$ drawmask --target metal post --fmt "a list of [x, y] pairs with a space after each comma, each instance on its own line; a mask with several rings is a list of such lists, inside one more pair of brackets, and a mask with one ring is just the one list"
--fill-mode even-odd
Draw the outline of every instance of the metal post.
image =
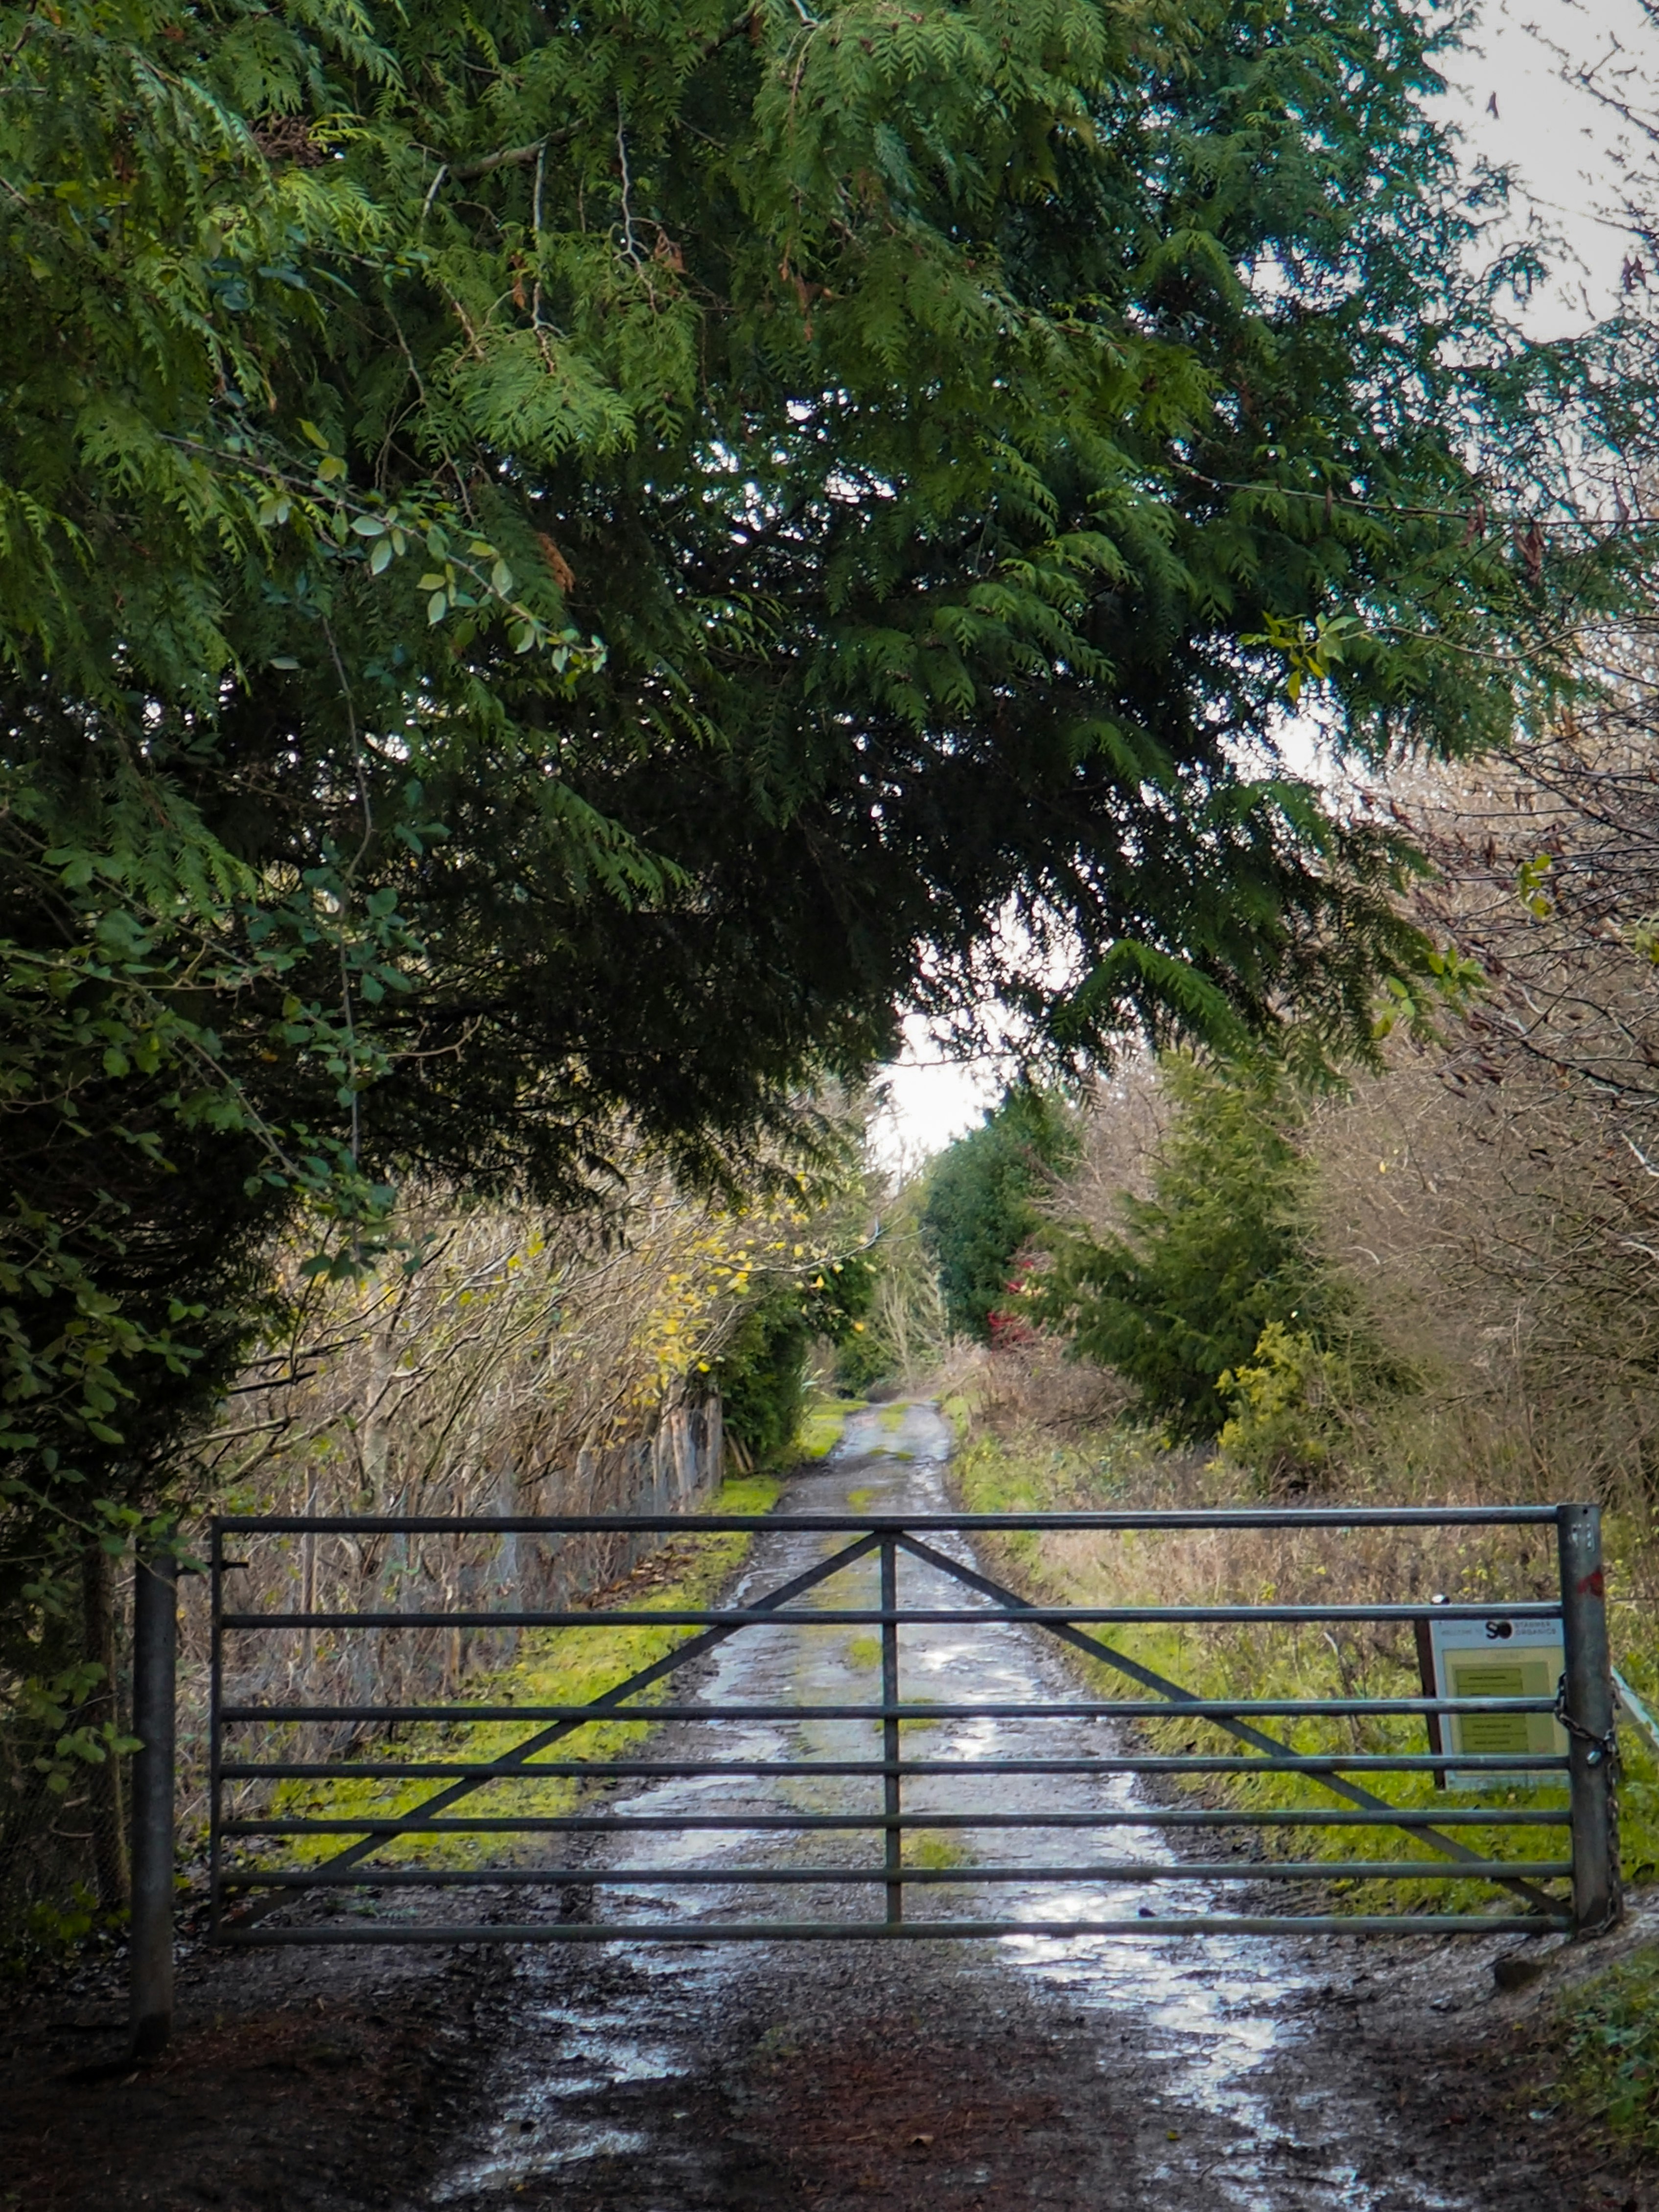
[[223, 1729], [221, 1715], [223, 1700], [223, 1579], [225, 1570], [223, 1533], [216, 1521], [212, 1529], [210, 1565], [209, 1797], [210, 1940], [216, 1942], [221, 1933], [223, 1885], [222, 1794]]
[[[1422, 1692], [1425, 1698], [1431, 1701], [1438, 1697], [1431, 1623], [1422, 1619], [1413, 1624]], [[1428, 1746], [1431, 1755], [1443, 1756], [1447, 1738], [1439, 1713], [1431, 1713], [1425, 1716]], [[1443, 1790], [1447, 1786], [1444, 1769], [1436, 1769], [1432, 1778], [1435, 1789]]]
[[[903, 1916], [903, 1885], [896, 1877], [902, 1863], [902, 1832], [896, 1823], [901, 1807], [901, 1784], [898, 1771], [900, 1751], [900, 1723], [890, 1711], [883, 1723], [884, 1808], [889, 1824], [885, 1830], [885, 1868], [890, 1878], [885, 1886], [886, 1918], [890, 1925], [902, 1923]], [[898, 1623], [890, 1617], [882, 1623], [882, 1680], [884, 1705], [890, 1709], [897, 1705], [899, 1695]], [[896, 1540], [884, 1536], [880, 1547], [880, 1608], [890, 1616], [897, 1609]]]
[[143, 2061], [157, 2056], [169, 2039], [173, 2007], [174, 1812], [176, 1561], [170, 1551], [139, 1555], [134, 1577], [133, 1729], [142, 1747], [132, 1760], [132, 1898], [130, 1942], [130, 2002], [133, 2057]]
[[1563, 1713], [1568, 1730], [1573, 1871], [1574, 1932], [1582, 1936], [1600, 1934], [1613, 1924], [1621, 1915], [1613, 1790], [1613, 1711], [1601, 1556], [1600, 1508], [1593, 1504], [1562, 1504], [1557, 1510], [1565, 1649]]

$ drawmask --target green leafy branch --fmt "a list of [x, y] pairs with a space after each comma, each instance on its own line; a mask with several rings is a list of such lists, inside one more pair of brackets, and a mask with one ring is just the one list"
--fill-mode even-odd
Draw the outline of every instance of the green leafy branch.
[[1555, 862], [1552, 855], [1544, 852], [1520, 864], [1516, 872], [1517, 891], [1527, 911], [1538, 920], [1547, 920], [1555, 910], [1556, 901], [1550, 884]]
[[1487, 984], [1486, 971], [1476, 963], [1460, 955], [1452, 946], [1442, 951], [1430, 946], [1425, 953], [1424, 973], [1410, 981], [1395, 975], [1384, 979], [1370, 1033], [1379, 1042], [1401, 1026], [1417, 1042], [1440, 1043], [1445, 1042], [1437, 1022], [1444, 1014], [1461, 1019]]
[[[349, 465], [313, 422], [301, 418], [298, 428], [320, 456], [310, 477], [296, 474], [287, 459], [258, 455], [250, 437], [237, 435], [227, 441], [226, 453], [252, 471], [249, 491], [255, 521], [263, 531], [296, 526], [314, 541], [325, 541], [338, 558], [361, 555], [371, 576], [380, 576], [397, 561], [419, 550], [432, 563], [416, 587], [427, 594], [428, 625], [435, 626], [452, 615], [482, 617], [493, 611], [507, 619], [516, 653], [546, 652], [558, 673], [596, 673], [606, 662], [606, 647], [596, 635], [584, 643], [574, 627], [559, 632], [516, 592], [517, 579], [501, 547], [480, 533], [452, 502], [428, 493], [382, 502], [349, 489]], [[197, 453], [212, 451], [189, 441]]]
[[1284, 655], [1288, 666], [1284, 687], [1291, 707], [1297, 705], [1304, 688], [1310, 682], [1324, 682], [1334, 666], [1340, 664], [1353, 637], [1362, 632], [1362, 625], [1355, 615], [1319, 616], [1312, 621], [1288, 621], [1269, 611], [1264, 617], [1265, 630], [1240, 637], [1242, 645], [1264, 646]]
[[139, 1741], [109, 1718], [97, 1723], [80, 1717], [88, 1704], [107, 1680], [106, 1668], [95, 1661], [82, 1660], [51, 1674], [23, 1677], [0, 1691], [0, 1706], [40, 1748], [26, 1759], [27, 1771], [40, 1778], [47, 1791], [56, 1797], [65, 1797], [79, 1771], [143, 1748]]

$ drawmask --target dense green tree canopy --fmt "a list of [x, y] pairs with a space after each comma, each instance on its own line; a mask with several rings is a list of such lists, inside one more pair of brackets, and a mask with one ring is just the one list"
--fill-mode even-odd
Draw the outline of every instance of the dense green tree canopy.
[[[0, 1097], [11, 1176], [0, 1261], [11, 1448], [34, 1485], [50, 1449], [142, 1487], [191, 1395], [216, 1386], [251, 1323], [263, 1239], [301, 1197], [362, 1229], [399, 1175], [569, 1193], [602, 1176], [605, 1122], [621, 1111], [710, 1173], [821, 1070], [866, 1065], [906, 1000], [969, 1029], [994, 993], [1061, 1050], [1087, 1056], [1127, 1023], [1214, 1029], [1300, 1011], [1330, 1040], [1364, 1034], [1373, 975], [1417, 957], [1389, 902], [1393, 847], [1275, 765], [1287, 665], [1314, 666], [1340, 748], [1466, 747], [1508, 726], [1523, 669], [1544, 673], [1596, 568], [1571, 532], [1560, 454], [1594, 428], [1582, 363], [1516, 346], [1467, 252], [1480, 220], [1421, 103], [1436, 85], [1431, 37], [1397, 0], [1189, 0], [1155, 18], [1093, 0], [597, 0], [593, 7], [70, 0], [0, 8], [9, 74], [0, 115], [0, 242], [9, 278], [0, 435]], [[1318, 622], [1343, 621], [1341, 657], [1316, 650]]]

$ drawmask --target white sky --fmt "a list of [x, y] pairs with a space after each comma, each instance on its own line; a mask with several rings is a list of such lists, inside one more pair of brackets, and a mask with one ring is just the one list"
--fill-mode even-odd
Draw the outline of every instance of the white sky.
[[[1617, 68], [1619, 52], [1659, 60], [1659, 35], [1632, 0], [1488, 0], [1472, 46], [1447, 73], [1455, 84], [1445, 110], [1464, 136], [1469, 154], [1512, 168], [1540, 225], [1562, 238], [1571, 253], [1547, 292], [1530, 304], [1526, 324], [1540, 338], [1563, 336], [1611, 313], [1618, 299], [1621, 266], [1632, 241], [1615, 220], [1620, 200], [1617, 120], [1589, 94], [1564, 82], [1552, 46], [1581, 64]], [[991, 1058], [965, 1065], [946, 1061], [919, 1018], [905, 1024], [906, 1047], [899, 1060], [884, 1073], [890, 1105], [872, 1132], [878, 1158], [904, 1172], [973, 1126], [1001, 1090], [1006, 1070]]]
[[871, 1122], [871, 1142], [875, 1156], [887, 1170], [906, 1179], [922, 1161], [975, 1125], [984, 1108], [994, 1103], [1006, 1079], [995, 1062], [984, 1060], [964, 1064], [945, 1060], [921, 1017], [911, 1016], [904, 1024], [905, 1044], [901, 1058], [881, 1073], [887, 1096], [886, 1109]]
[[1488, 0], [1470, 47], [1446, 72], [1456, 88], [1446, 108], [1471, 153], [1513, 169], [1521, 191], [1536, 204], [1540, 223], [1559, 232], [1577, 258], [1526, 319], [1540, 337], [1560, 336], [1611, 313], [1617, 303], [1620, 268], [1632, 241], [1614, 220], [1620, 200], [1619, 121], [1591, 95], [1563, 81], [1558, 52], [1576, 65], [1599, 67], [1611, 84], [1620, 55], [1659, 62], [1659, 39], [1635, 0]]

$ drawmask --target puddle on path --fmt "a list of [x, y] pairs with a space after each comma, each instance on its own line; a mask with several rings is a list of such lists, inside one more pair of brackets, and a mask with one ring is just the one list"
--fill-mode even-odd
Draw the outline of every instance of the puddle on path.
[[[953, 1948], [950, 1972], [995, 2018], [998, 1988], [1084, 2021], [1104, 2093], [1133, 2078], [1154, 2122], [1134, 2175], [1136, 2203], [1302, 2212], [1463, 2212], [1474, 2200], [1440, 2195], [1413, 2179], [1406, 2124], [1334, 2070], [1306, 2064], [1311, 1997], [1334, 1977], [1360, 1978], [1357, 1954], [1328, 1941], [1216, 1936], [1162, 1938], [1018, 1936]], [[706, 2065], [712, 2023], [788, 2009], [816, 1972], [826, 1989], [818, 2014], [857, 2018], [860, 1986], [884, 1975], [925, 1977], [934, 1946], [728, 1946], [626, 1953], [626, 1974], [532, 1953], [516, 1969], [536, 2052], [477, 2149], [433, 2202], [489, 2203], [577, 2167], [623, 2160], [646, 2191], [614, 2200], [665, 2212], [718, 2200], [678, 2191], [687, 2160], [664, 2086]], [[758, 1917], [879, 1917], [878, 1887], [674, 1882], [675, 1870], [695, 1865], [874, 1867], [881, 1847], [870, 1832], [799, 1838], [651, 1830], [605, 1842], [599, 1863], [670, 1875], [667, 1884], [597, 1893], [604, 1918], [693, 1923]], [[852, 1489], [861, 1510], [950, 1510], [943, 1471], [951, 1435], [934, 1407], [915, 1405], [859, 1414], [827, 1462], [790, 1485], [791, 1510], [844, 1510]], [[880, 1679], [868, 1630], [748, 1630], [723, 1647], [696, 1692], [700, 1702], [788, 1705], [873, 1698]], [[902, 1695], [965, 1703], [1057, 1701], [1075, 1694], [1075, 1679], [1036, 1632], [1000, 1620], [975, 1633], [918, 1626], [902, 1632]], [[1015, 1880], [1006, 1887], [948, 1881], [908, 1890], [912, 1917], [1089, 1919], [1145, 1909], [1174, 1916], [1227, 1909], [1225, 1884], [1081, 1882], [1060, 1887]], [[728, 1776], [662, 1780], [614, 1801], [629, 1816], [710, 1810], [879, 1809], [879, 1780], [775, 1781]], [[1000, 1811], [1133, 1812], [1140, 1808], [1132, 1776], [920, 1777], [907, 1784], [906, 1809], [942, 1812], [983, 1808], [990, 1783]], [[870, 1758], [878, 1755], [878, 1723], [790, 1720], [670, 1726], [657, 1741], [665, 1756]], [[1155, 1828], [1084, 1826], [951, 1833], [969, 1860], [1012, 1868], [1169, 1861], [1170, 1842]], [[1107, 1723], [989, 1716], [907, 1734], [908, 1752], [979, 1759], [1099, 1755]], [[837, 1540], [782, 1532], [761, 1544], [736, 1595], [759, 1594], [827, 1554]], [[900, 1562], [902, 1596], [970, 1608], [983, 1601], [914, 1562]], [[876, 1602], [872, 1560], [847, 1571], [820, 1595], [830, 1606]], [[592, 2002], [571, 2006], [538, 1997], [551, 1978], [600, 1974]], [[653, 2088], [639, 2128], [617, 2127], [617, 2097]], [[849, 1975], [845, 1962], [880, 1948], [887, 1957]], [[962, 1539], [945, 1535], [938, 1547], [969, 1559]]]

